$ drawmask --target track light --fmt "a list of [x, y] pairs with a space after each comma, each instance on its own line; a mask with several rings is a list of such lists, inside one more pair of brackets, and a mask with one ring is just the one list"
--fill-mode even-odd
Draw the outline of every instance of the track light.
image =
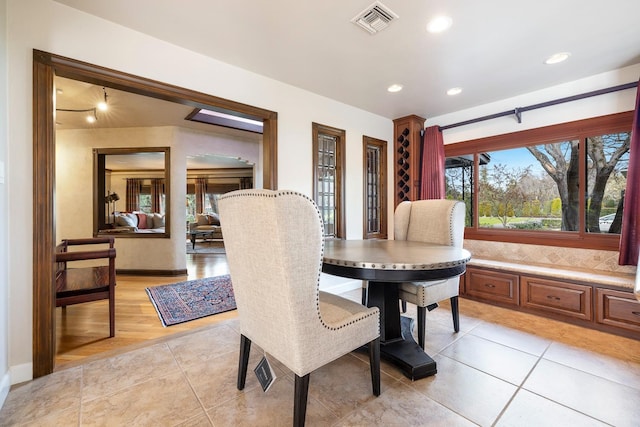
[[89, 123], [94, 123], [98, 121], [97, 112], [98, 109], [102, 111], [107, 111], [108, 107], [107, 101], [108, 97], [105, 87], [103, 87], [103, 92], [104, 100], [98, 103], [96, 107], [85, 109], [67, 109], [57, 108], [55, 111], [68, 112], [91, 113], [86, 116], [86, 121]]
[[104, 100], [105, 101], [102, 101], [97, 104], [97, 108], [102, 111], [106, 111], [108, 108], [107, 103], [107, 99], [108, 97], [105, 89], [103, 86]]

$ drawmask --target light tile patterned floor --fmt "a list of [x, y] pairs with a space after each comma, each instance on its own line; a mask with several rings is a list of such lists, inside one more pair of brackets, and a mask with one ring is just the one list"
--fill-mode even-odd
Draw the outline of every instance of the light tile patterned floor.
[[[598, 425], [637, 426], [640, 416], [640, 342], [462, 299], [461, 304], [461, 332], [453, 333], [449, 307], [445, 305], [427, 314], [427, 351], [438, 363], [438, 374], [412, 383], [390, 364], [382, 363], [382, 393], [377, 399], [372, 395], [366, 353], [354, 352], [312, 373], [307, 418], [307, 426], [594, 426]], [[292, 424], [293, 376], [286, 368], [272, 360], [278, 378], [270, 391], [263, 393], [253, 373], [249, 371], [245, 391], [236, 390], [237, 359], [239, 338], [236, 318], [158, 341], [151, 345], [123, 351], [110, 357], [95, 358], [45, 377], [13, 387], [0, 413], [0, 425], [114, 426], [288, 426]], [[250, 366], [255, 366], [262, 355], [259, 349], [253, 347]], [[345, 295], [359, 301], [359, 290]], [[410, 305], [407, 315], [415, 317], [415, 307]]]

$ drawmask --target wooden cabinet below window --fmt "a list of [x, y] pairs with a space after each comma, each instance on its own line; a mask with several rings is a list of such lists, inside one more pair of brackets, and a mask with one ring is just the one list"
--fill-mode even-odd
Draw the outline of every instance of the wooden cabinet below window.
[[633, 293], [619, 291], [615, 290], [598, 288], [596, 291], [597, 304], [596, 305], [597, 318], [596, 319], [598, 323], [609, 325], [634, 331], [640, 332], [640, 303], [635, 298]]
[[515, 305], [519, 305], [519, 284], [518, 275], [479, 269], [468, 267], [466, 274], [466, 294], [478, 298]]
[[532, 313], [562, 321], [640, 340], [640, 302], [636, 299], [632, 289], [616, 288], [608, 284], [567, 279], [571, 271], [567, 270], [556, 276], [549, 274], [537, 274], [533, 272], [519, 272], [513, 268], [505, 269], [499, 267], [468, 266], [460, 287], [461, 296], [512, 309]]
[[586, 320], [592, 320], [592, 287], [588, 286], [532, 277], [524, 276], [520, 276], [521, 284], [521, 306], [523, 307], [550, 312]]

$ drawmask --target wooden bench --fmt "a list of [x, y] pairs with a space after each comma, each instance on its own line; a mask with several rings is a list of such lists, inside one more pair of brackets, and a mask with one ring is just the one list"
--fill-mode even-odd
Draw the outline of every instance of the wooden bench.
[[568, 267], [537, 264], [528, 264], [472, 258], [461, 281], [461, 296], [486, 302], [509, 308], [525, 311], [568, 322], [633, 338], [640, 339], [640, 303], [634, 295], [635, 275], [594, 270], [574, 269]]
[[[56, 247], [56, 307], [65, 307], [70, 305], [105, 299], [109, 299], [109, 309], [110, 337], [115, 337], [115, 287], [116, 283], [115, 262], [116, 253], [113, 237], [101, 237], [97, 238], [75, 239], [62, 240], [61, 244]], [[108, 259], [108, 265], [78, 267], [80, 268], [70, 268], [69, 263], [77, 261], [91, 260]], [[69, 247], [83, 245], [100, 245], [108, 244], [108, 248], [87, 250], [69, 251]]]

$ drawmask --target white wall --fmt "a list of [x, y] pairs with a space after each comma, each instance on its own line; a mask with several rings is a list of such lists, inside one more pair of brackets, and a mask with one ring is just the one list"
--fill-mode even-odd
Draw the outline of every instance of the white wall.
[[[141, 76], [278, 112], [278, 188], [293, 189], [310, 195], [312, 191], [312, 173], [311, 122], [317, 122], [346, 130], [347, 142], [346, 199], [350, 201], [347, 207], [347, 238], [360, 238], [362, 231], [362, 136], [366, 135], [388, 141], [393, 139], [392, 120], [375, 115], [217, 61], [80, 12], [49, 0], [6, 0], [8, 7], [8, 74], [12, 81], [8, 89], [8, 121], [11, 125], [8, 136], [7, 181], [11, 183], [8, 201], [8, 215], [21, 223], [32, 224], [33, 200], [28, 195], [32, 194], [32, 50], [37, 49]], [[8, 240], [12, 242], [12, 250], [8, 258], [8, 279], [11, 302], [9, 309], [9, 362], [12, 384], [32, 377], [32, 239], [29, 227], [12, 227], [8, 232]], [[185, 182], [173, 181], [172, 186], [185, 186]], [[186, 169], [185, 163], [173, 165]], [[391, 162], [388, 176], [392, 176]], [[172, 154], [180, 152], [178, 146]]]
[[7, 192], [6, 172], [7, 162], [7, 90], [8, 86], [7, 71], [6, 6], [6, 0], [0, 0], [0, 409], [8, 393], [11, 382], [9, 372], [9, 365], [8, 361], [9, 347], [8, 299], [9, 297], [7, 264], [8, 266], [8, 245]]

